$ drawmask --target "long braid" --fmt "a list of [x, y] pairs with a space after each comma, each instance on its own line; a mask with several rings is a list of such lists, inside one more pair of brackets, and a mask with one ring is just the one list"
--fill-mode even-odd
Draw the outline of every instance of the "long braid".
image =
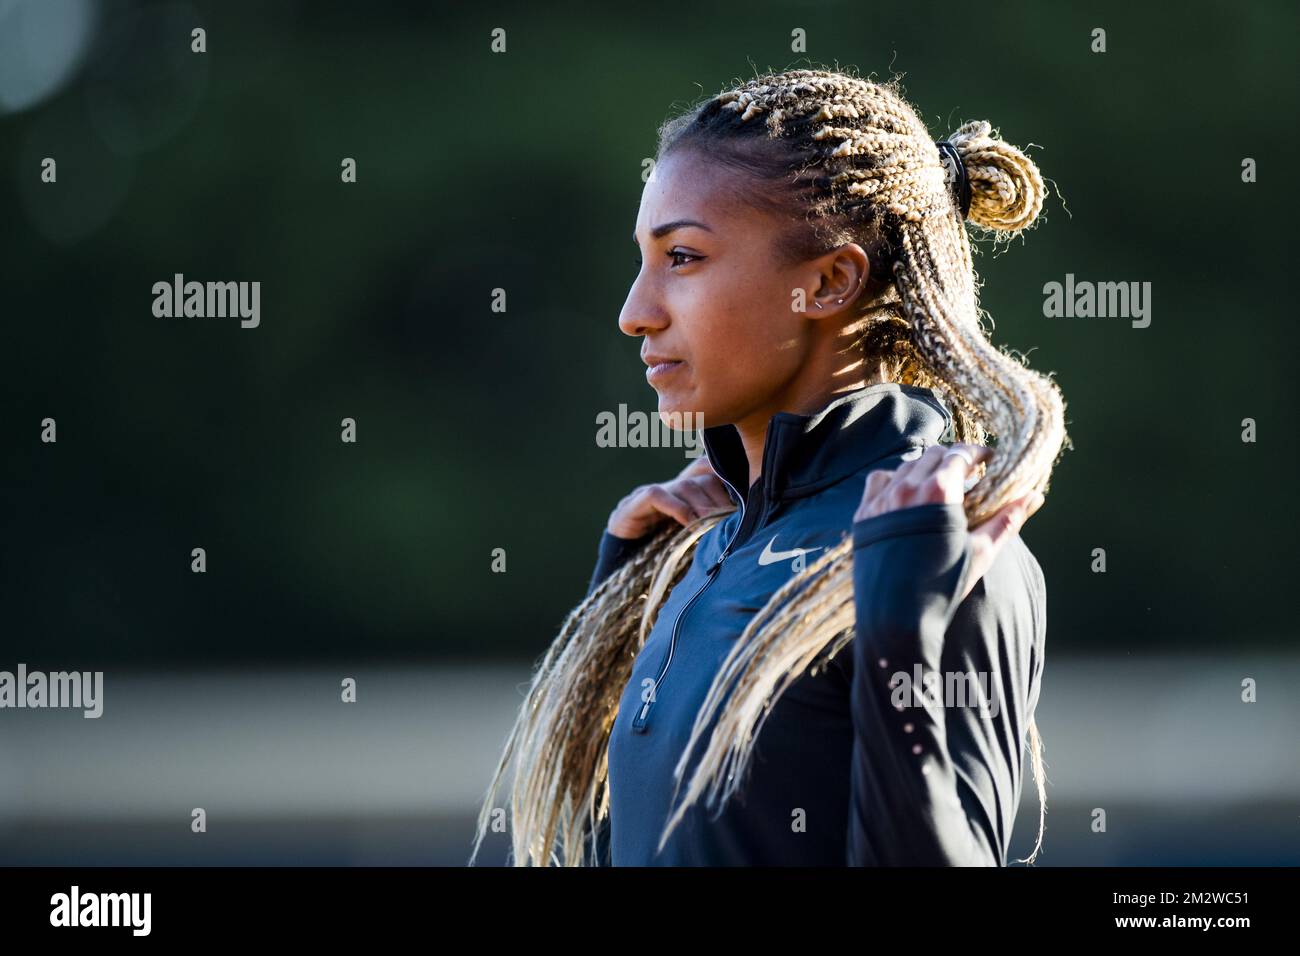
[[511, 859], [518, 865], [580, 865], [584, 835], [593, 831], [608, 810], [607, 747], [622, 688], [630, 677], [634, 660], [655, 620], [665, 595], [687, 570], [694, 545], [721, 517], [712, 515], [686, 528], [663, 526], [647, 544], [573, 609], [535, 670], [532, 683], [485, 795], [470, 861], [472, 865], [495, 812], [494, 800], [513, 757], [517, 765], [510, 797]]
[[[894, 83], [879, 84], [840, 72], [806, 69], [761, 76], [712, 98], [661, 126], [659, 154], [693, 146], [752, 174], [758, 187], [779, 183], [773, 199], [759, 187], [749, 192], [756, 204], [804, 208], [811, 231], [789, 238], [793, 257], [855, 241], [867, 248], [879, 287], [860, 301], [863, 357], [887, 361], [897, 382], [934, 388], [953, 412], [955, 438], [982, 444], [991, 432], [997, 444], [964, 505], [972, 527], [1029, 490], [1044, 490], [1065, 443], [1064, 402], [1056, 385], [991, 343], [983, 330], [969, 237], [934, 140]], [[513, 751], [521, 752], [511, 806], [516, 863], [547, 862], [559, 830], [565, 864], [583, 862], [576, 848], [606, 810], [608, 735], [632, 662], [667, 591], [680, 577], [706, 523], [662, 533], [573, 612], [538, 671], [493, 783], [494, 789]], [[757, 734], [775, 699], [805, 671], [819, 667], [855, 636], [852, 547], [847, 538], [788, 581], [751, 620], [714, 680], [674, 773], [678, 789], [699, 742], [709, 732], [699, 763], [661, 837], [660, 847], [697, 798], [717, 806], [741, 787]], [[1043, 180], [1031, 159], [993, 135], [988, 122], [965, 123], [949, 137], [965, 165], [972, 195], [967, 219], [986, 234], [1007, 237], [1031, 226], [1043, 207]], [[1041, 734], [1031, 718], [1027, 735], [1040, 803], [1040, 827], [1031, 863], [1041, 846], [1045, 808]]]

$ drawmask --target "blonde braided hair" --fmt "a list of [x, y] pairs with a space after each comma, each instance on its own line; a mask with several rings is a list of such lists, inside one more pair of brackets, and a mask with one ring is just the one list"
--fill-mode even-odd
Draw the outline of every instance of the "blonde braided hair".
[[[971, 527], [1032, 490], [1047, 492], [1053, 468], [1067, 443], [1062, 395], [1056, 385], [989, 341], [982, 324], [970, 239], [936, 144], [895, 81], [877, 83], [843, 72], [803, 69], [764, 74], [701, 103], [660, 127], [659, 156], [691, 147], [744, 176], [747, 200], [775, 211], [803, 210], [803, 220], [777, 246], [796, 261], [853, 241], [868, 251], [873, 276], [857, 302], [861, 320], [850, 327], [866, 360], [879, 361], [894, 381], [936, 389], [953, 413], [955, 439], [979, 444], [994, 436], [993, 454], [964, 503]], [[474, 857], [491, 818], [493, 797], [514, 757], [510, 854], [517, 865], [582, 865], [608, 809], [607, 743], [623, 689], [665, 596], [685, 572], [696, 541], [721, 519], [713, 515], [684, 528], [666, 527], [574, 609], [539, 666], [484, 800]], [[776, 698], [806, 671], [816, 671], [853, 638], [855, 612], [851, 539], [847, 536], [779, 589], [749, 623], [715, 677], [674, 773], [679, 788], [691, 756], [718, 714], [686, 791], [661, 835], [660, 848], [696, 799], [719, 808], [743, 783], [755, 740]], [[1046, 194], [1039, 170], [1022, 151], [1000, 140], [986, 121], [967, 122], [948, 138], [965, 166], [971, 192], [967, 218], [984, 234], [1005, 240], [1034, 224]], [[1041, 849], [1046, 809], [1041, 736], [1032, 717], [1026, 730], [1040, 806], [1038, 837], [1030, 863]]]

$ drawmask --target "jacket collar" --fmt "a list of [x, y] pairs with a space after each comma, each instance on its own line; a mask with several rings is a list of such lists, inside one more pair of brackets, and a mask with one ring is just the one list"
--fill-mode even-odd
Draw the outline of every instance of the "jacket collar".
[[[813, 416], [782, 412], [773, 416], [767, 428], [761, 479], [765, 498], [774, 501], [809, 496], [865, 469], [869, 465], [899, 453], [937, 443], [952, 423], [952, 415], [932, 389], [893, 383], [879, 383], [841, 394]], [[731, 424], [703, 428], [703, 443], [712, 468], [743, 498], [748, 491], [748, 463], [737, 427]]]

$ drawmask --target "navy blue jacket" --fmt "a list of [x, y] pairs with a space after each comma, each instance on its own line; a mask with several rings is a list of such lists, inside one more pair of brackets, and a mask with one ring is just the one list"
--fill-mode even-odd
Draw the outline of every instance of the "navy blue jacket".
[[[897, 467], [947, 435], [952, 416], [932, 390], [885, 382], [839, 396], [815, 416], [778, 413], [769, 424], [760, 479], [741, 498], [749, 468], [737, 429], [729, 424], [703, 430], [704, 450], [739, 508], [699, 539], [690, 568], [665, 601], [623, 692], [609, 745], [610, 817], [595, 837], [601, 864], [612, 865], [1004, 865], [1020, 795], [1027, 726], [1039, 696], [1045, 637], [1045, 585], [1040, 567], [1019, 536], [1010, 540], [964, 602], [956, 600], [970, 556], [966, 515], [960, 503], [916, 506], [853, 522], [870, 471]], [[801, 675], [776, 700], [758, 737], [744, 786], [714, 815], [700, 799], [687, 813], [659, 854], [655, 847], [672, 808], [674, 769], [716, 671], [751, 618], [791, 575], [852, 534], [856, 619], [855, 637], [818, 673]], [[604, 532], [591, 590], [649, 539], [624, 540]]]

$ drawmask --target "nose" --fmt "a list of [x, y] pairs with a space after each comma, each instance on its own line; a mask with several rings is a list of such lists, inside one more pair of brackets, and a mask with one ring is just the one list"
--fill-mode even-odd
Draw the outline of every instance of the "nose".
[[639, 283], [635, 283], [621, 311], [618, 324], [622, 332], [630, 336], [640, 336], [666, 328], [668, 324], [667, 316], [659, 305], [651, 301], [638, 287]]

